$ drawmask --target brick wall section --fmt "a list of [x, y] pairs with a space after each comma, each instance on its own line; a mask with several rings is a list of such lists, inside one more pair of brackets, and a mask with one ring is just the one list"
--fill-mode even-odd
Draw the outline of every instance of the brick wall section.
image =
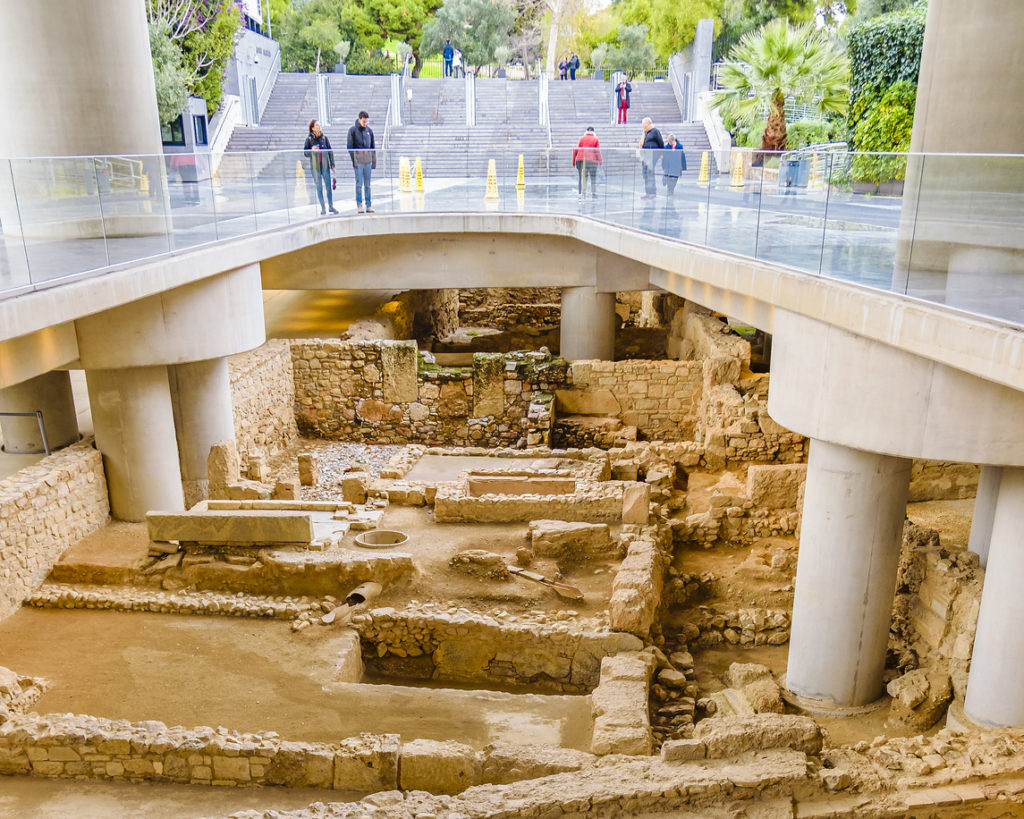
[[298, 438], [295, 414], [292, 363], [288, 341], [272, 340], [256, 350], [230, 357], [228, 361], [237, 447], [244, 467], [251, 451], [260, 452], [267, 460], [288, 449]]
[[[411, 396], [390, 394], [389, 360], [383, 353], [388, 341], [292, 341], [291, 350], [294, 373], [295, 417], [301, 433], [330, 439], [384, 443], [415, 443], [481, 446], [514, 446], [521, 441], [533, 445], [547, 443], [551, 420], [551, 391], [566, 379], [566, 364], [559, 359], [535, 353], [499, 355], [500, 361], [479, 353], [473, 368], [426, 369], [401, 375], [412, 391]], [[476, 393], [487, 387], [490, 400], [483, 402]], [[485, 385], [480, 374], [488, 373]]]
[[88, 440], [67, 447], [0, 482], [0, 620], [12, 613], [45, 577], [67, 548], [81, 538], [106, 524], [109, 516], [109, 505], [101, 456]]

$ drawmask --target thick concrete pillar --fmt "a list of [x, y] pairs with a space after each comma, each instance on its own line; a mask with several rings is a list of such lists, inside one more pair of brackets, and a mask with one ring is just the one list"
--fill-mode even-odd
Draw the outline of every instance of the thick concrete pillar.
[[97, 447], [103, 455], [112, 513], [115, 518], [130, 521], [142, 521], [149, 510], [179, 511], [184, 508], [180, 471], [167, 369], [163, 365], [109, 370], [87, 370], [86, 374]]
[[1019, 536], [1024, 529], [1024, 468], [1003, 468], [992, 526], [986, 573], [964, 707], [965, 715], [976, 723], [991, 726], [1024, 726], [1024, 567], [1024, 551]]
[[990, 466], [981, 466], [978, 486], [972, 519], [968, 550], [979, 555], [980, 565], [985, 568], [987, 564], [993, 524], [999, 490], [1003, 471], [1002, 467]]
[[614, 360], [614, 340], [616, 321], [614, 293], [599, 293], [592, 286], [563, 287], [561, 298], [560, 352], [562, 357], [571, 360]]
[[[65, 370], [56, 370], [0, 390], [0, 412], [42, 413], [43, 425], [46, 435], [46, 443], [51, 451], [69, 445], [79, 439], [79, 431], [69, 372]], [[37, 417], [0, 416], [0, 427], [2, 431], [4, 452], [12, 453], [44, 453], [45, 448]]]
[[207, 463], [210, 447], [219, 441], [234, 440], [234, 427], [227, 359], [220, 358], [175, 365], [168, 368], [185, 503], [187, 508], [208, 497]]
[[814, 439], [810, 445], [786, 683], [789, 690], [801, 698], [821, 702], [822, 708], [863, 706], [880, 697], [911, 468], [910, 460], [856, 450]]

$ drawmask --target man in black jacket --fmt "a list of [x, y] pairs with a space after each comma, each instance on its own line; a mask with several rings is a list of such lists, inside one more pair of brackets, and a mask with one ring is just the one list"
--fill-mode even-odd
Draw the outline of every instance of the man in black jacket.
[[364, 212], [364, 195], [365, 197], [365, 213], [374, 213], [371, 203], [371, 172], [376, 166], [375, 144], [373, 130], [368, 126], [369, 115], [365, 110], [360, 112], [354, 125], [348, 130], [347, 145], [354, 171], [357, 209], [360, 214]]
[[664, 142], [659, 130], [654, 127], [650, 117], [646, 117], [642, 120], [643, 138], [641, 145], [641, 153], [642, 171], [645, 188], [645, 193], [642, 198], [651, 199], [656, 197], [656, 174], [655, 169], [657, 158], [661, 155], [656, 152], [664, 149]]

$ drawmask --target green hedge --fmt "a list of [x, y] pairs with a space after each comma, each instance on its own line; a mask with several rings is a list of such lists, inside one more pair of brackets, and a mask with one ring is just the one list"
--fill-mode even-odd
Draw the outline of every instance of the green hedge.
[[[870, 94], [861, 97], [857, 104], [861, 109], [860, 116], [854, 131], [858, 151], [879, 152], [909, 152], [916, 98], [917, 85], [904, 81], [894, 83], [884, 94]], [[865, 155], [856, 157], [852, 168], [853, 180], [859, 182], [882, 182], [905, 179], [906, 157], [902, 155], [886, 156]]]
[[789, 149], [795, 149], [814, 144], [834, 142], [843, 140], [844, 123], [830, 120], [800, 120], [787, 125], [787, 145]]

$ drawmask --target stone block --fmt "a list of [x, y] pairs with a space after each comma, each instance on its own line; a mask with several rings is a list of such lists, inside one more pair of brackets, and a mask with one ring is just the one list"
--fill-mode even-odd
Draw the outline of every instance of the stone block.
[[768, 678], [752, 682], [745, 686], [743, 690], [745, 696], [750, 705], [756, 713], [775, 713], [780, 714], [784, 713], [784, 704], [779, 686], [772, 679]]
[[747, 497], [754, 503], [755, 507], [763, 509], [782, 509], [797, 508], [800, 489], [806, 478], [806, 464], [764, 465], [753, 464], [748, 467], [746, 493]]
[[823, 740], [822, 730], [812, 718], [803, 716], [772, 714], [715, 717], [701, 721], [696, 728], [695, 737], [705, 742], [708, 758], [722, 758], [735, 756], [745, 752], [777, 748], [788, 748], [808, 754], [816, 754], [821, 751]]
[[254, 452], [250, 452], [247, 457], [247, 462], [246, 477], [250, 480], [260, 482], [267, 482], [269, 473], [268, 467], [261, 453]]
[[364, 671], [364, 665], [362, 657], [360, 638], [358, 632], [350, 628], [346, 628], [339, 634], [337, 645], [338, 658], [335, 667], [333, 677], [334, 681], [357, 683], [361, 681]]
[[301, 485], [306, 486], [313, 486], [317, 484], [319, 476], [318, 472], [318, 464], [315, 456], [310, 453], [300, 453], [297, 458], [299, 475]]
[[384, 402], [405, 403], [418, 401], [417, 368], [418, 364], [417, 347], [415, 341], [405, 341], [383, 340], [381, 344], [382, 394]]
[[941, 718], [953, 696], [950, 675], [943, 668], [918, 668], [888, 683], [887, 691], [893, 698], [890, 706], [889, 721], [895, 724], [901, 724], [917, 731], [926, 731]]
[[451, 679], [477, 679], [485, 675], [487, 667], [497, 651], [497, 647], [489, 643], [485, 643], [478, 640], [461, 639], [444, 641], [439, 644], [433, 655], [438, 677], [445, 677]]
[[767, 666], [755, 663], [732, 663], [723, 675], [723, 680], [727, 686], [734, 688], [742, 688], [754, 682], [765, 679], [772, 679], [771, 669]]
[[684, 739], [680, 740], [671, 740], [664, 743], [661, 750], [661, 759], [665, 762], [686, 761], [702, 759], [706, 757], [706, 747], [703, 741], [698, 739]]
[[319, 746], [301, 742], [286, 742], [281, 743], [265, 772], [264, 777], [266, 784], [290, 787], [307, 787], [330, 788], [334, 785], [334, 752], [326, 746]]
[[479, 767], [477, 752], [472, 747], [453, 741], [439, 741], [419, 739], [402, 744], [400, 755], [400, 788], [407, 791], [421, 790], [433, 793], [456, 794], [475, 784]]
[[240, 461], [234, 439], [213, 444], [208, 455], [207, 466], [210, 496], [222, 497], [227, 486], [238, 481], [240, 476]]
[[555, 390], [556, 409], [559, 413], [571, 415], [585, 415], [617, 417], [621, 414], [621, 404], [610, 389], [598, 389], [594, 390]]
[[299, 500], [301, 496], [299, 480], [291, 479], [280, 481], [276, 481], [271, 497], [276, 500]]
[[633, 524], [648, 525], [650, 517], [649, 507], [650, 503], [650, 484], [631, 483], [625, 485], [623, 492], [622, 511], [622, 524]]
[[449, 560], [449, 566], [457, 570], [472, 576], [501, 580], [508, 580], [509, 573], [505, 558], [500, 555], [482, 550], [475, 549], [458, 552]]
[[339, 743], [341, 747], [334, 755], [334, 789], [366, 792], [371, 793], [384, 790], [392, 790], [398, 788], [398, 768], [400, 745], [400, 737], [396, 734], [373, 735], [361, 733], [360, 737], [348, 738]]
[[602, 684], [606, 681], [617, 680], [640, 682], [646, 686], [650, 679], [657, 661], [652, 653], [636, 651], [637, 652], [622, 652], [602, 658], [600, 668], [600, 677]]
[[222, 780], [231, 780], [239, 782], [248, 782], [251, 778], [249, 759], [245, 757], [233, 757], [213, 756], [213, 774], [215, 779]]
[[233, 500], [266, 500], [270, 499], [271, 493], [271, 488], [261, 483], [248, 480], [241, 480], [227, 486], [225, 494], [228, 499]]
[[617, 545], [611, 536], [609, 526], [605, 524], [548, 520], [536, 520], [530, 524], [529, 535], [533, 551], [536, 556], [571, 559], [578, 559], [611, 556], [617, 551]]
[[311, 515], [307, 512], [291, 511], [239, 511], [230, 512], [214, 511], [201, 511], [181, 513], [169, 513], [153, 512], [147, 514], [147, 522], [150, 539], [156, 541], [181, 541], [223, 545], [256, 545], [290, 543], [307, 544], [313, 539], [313, 525]]
[[615, 724], [603, 718], [599, 718], [595, 723], [592, 740], [591, 752], [598, 755], [619, 754], [641, 756], [650, 755], [652, 748], [652, 737], [649, 727], [638, 721], [628, 725]]
[[482, 766], [478, 777], [479, 783], [500, 785], [562, 773], [581, 770], [594, 764], [596, 757], [592, 754], [581, 751], [554, 746], [520, 745], [503, 742], [494, 742], [483, 748]]
[[366, 473], [347, 473], [342, 480], [342, 494], [344, 501], [351, 503], [364, 504], [367, 498], [369, 484], [372, 482], [372, 478]]
[[488, 416], [500, 418], [504, 416], [504, 393], [505, 358], [503, 354], [488, 353], [475, 353], [473, 357], [473, 417], [479, 418]]

